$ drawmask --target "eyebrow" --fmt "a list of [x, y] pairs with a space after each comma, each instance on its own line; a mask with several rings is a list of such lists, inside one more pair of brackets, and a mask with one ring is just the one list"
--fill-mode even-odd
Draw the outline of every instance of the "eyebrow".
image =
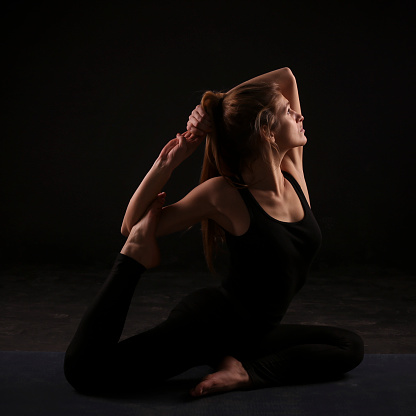
[[287, 101], [284, 107], [284, 111], [283, 109], [284, 113], [289, 106], [290, 108], [290, 103], [291, 102]]

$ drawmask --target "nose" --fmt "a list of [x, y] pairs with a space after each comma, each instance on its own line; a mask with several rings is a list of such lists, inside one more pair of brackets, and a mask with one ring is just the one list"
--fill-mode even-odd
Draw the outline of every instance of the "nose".
[[304, 116], [300, 114], [298, 114], [298, 122], [303, 122], [304, 118]]

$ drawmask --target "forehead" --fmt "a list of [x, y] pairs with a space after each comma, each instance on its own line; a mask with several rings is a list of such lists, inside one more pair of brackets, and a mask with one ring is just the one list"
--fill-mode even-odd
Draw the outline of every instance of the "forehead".
[[289, 106], [289, 102], [280, 92], [276, 98], [276, 107], [279, 108], [283, 108], [287, 107], [288, 104]]

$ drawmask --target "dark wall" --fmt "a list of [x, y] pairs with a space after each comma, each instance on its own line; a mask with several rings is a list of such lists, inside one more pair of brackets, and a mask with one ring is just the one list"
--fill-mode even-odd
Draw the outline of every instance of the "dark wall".
[[[2, 202], [1, 207], [2, 229], [1, 251], [3, 264], [25, 262], [81, 264], [110, 262], [124, 240], [119, 231], [124, 211], [132, 194], [165, 142], [185, 128], [188, 115], [205, 89], [226, 89], [254, 76], [284, 66], [289, 66], [297, 77], [308, 140], [305, 150], [305, 168], [314, 210], [323, 230], [324, 245], [317, 261], [322, 264], [375, 264], [412, 268], [415, 229], [414, 213], [415, 135], [413, 123], [414, 69], [411, 10], [406, 3], [365, 8], [345, 4], [329, 9], [312, 2], [308, 5], [275, 2], [272, 7], [258, 2], [241, 2], [218, 5], [212, 2], [110, 2], [87, 2], [81, 7], [57, 2], [53, 5], [20, 1], [3, 9], [3, 52], [7, 74], [3, 79], [4, 103], [1, 131]], [[164, 238], [162, 244], [165, 262], [174, 265], [204, 268], [198, 228], [188, 233]], [[179, 168], [166, 188], [169, 203], [176, 201], [197, 184], [203, 154], [199, 151]]]

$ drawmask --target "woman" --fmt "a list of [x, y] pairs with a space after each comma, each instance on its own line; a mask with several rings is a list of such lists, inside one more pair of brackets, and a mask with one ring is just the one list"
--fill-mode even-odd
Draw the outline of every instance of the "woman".
[[[77, 390], [89, 394], [106, 394], [127, 390], [132, 391], [161, 382], [194, 366], [208, 364], [217, 370], [204, 378], [190, 393], [195, 397], [232, 390], [331, 379], [355, 368], [363, 359], [363, 343], [359, 336], [347, 330], [327, 326], [285, 325], [280, 323], [293, 297], [304, 284], [310, 265], [320, 245], [321, 233], [312, 213], [302, 165], [303, 147], [306, 141], [296, 80], [289, 68], [281, 68], [248, 81], [225, 93], [205, 92], [200, 105], [191, 113], [185, 134], [179, 134], [164, 147], [156, 161], [130, 200], [122, 225], [122, 234], [128, 237], [103, 288], [83, 318], [66, 354], [65, 373], [68, 380]], [[230, 254], [230, 270], [220, 287], [201, 289], [189, 295], [174, 308], [165, 322], [150, 330], [119, 342], [130, 302], [141, 273], [160, 263], [156, 237], [188, 228], [201, 221], [205, 254], [211, 270], [214, 247], [221, 240], [226, 240]], [[192, 153], [206, 136], [206, 146], [200, 185], [175, 204], [163, 208], [165, 194], [161, 191], [175, 168]]]

